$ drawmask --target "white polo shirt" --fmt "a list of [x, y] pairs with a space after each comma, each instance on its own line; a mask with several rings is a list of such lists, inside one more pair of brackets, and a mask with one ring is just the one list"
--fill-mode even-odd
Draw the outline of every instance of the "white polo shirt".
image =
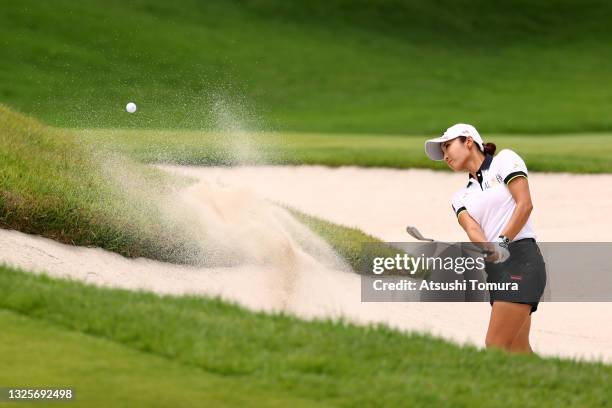
[[[509, 190], [507, 184], [518, 177], [528, 177], [528, 172], [525, 164], [520, 156], [510, 149], [503, 149], [495, 156], [485, 155], [485, 159], [477, 172], [477, 178], [473, 178], [470, 173], [467, 185], [454, 194], [452, 200], [452, 208], [457, 216], [463, 211], [467, 211], [472, 218], [478, 222], [486, 237], [487, 241], [494, 242], [502, 233], [513, 213], [516, 203]], [[531, 216], [513, 240], [517, 240], [525, 238], [537, 238], [531, 223]]]

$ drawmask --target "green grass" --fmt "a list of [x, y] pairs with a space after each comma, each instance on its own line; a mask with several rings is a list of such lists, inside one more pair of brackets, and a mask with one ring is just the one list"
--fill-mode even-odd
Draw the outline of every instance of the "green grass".
[[[206, 225], [200, 230], [172, 199], [178, 188], [190, 184], [191, 180], [168, 175], [130, 159], [114, 146], [107, 143], [97, 143], [77, 132], [49, 127], [0, 105], [0, 228], [13, 229], [32, 234], [36, 234], [68, 244], [99, 247], [130, 257], [145, 257], [169, 262], [204, 265], [229, 265], [232, 261], [209, 257], [206, 245]], [[322, 233], [324, 237], [354, 269], [361, 261], [359, 249], [361, 242], [381, 242], [359, 231], [312, 217], [303, 216], [302, 220]]]
[[[412, 137], [393, 135], [268, 133], [207, 133], [198, 131], [166, 130], [83, 129], [75, 132], [89, 142], [103, 145], [145, 163], [170, 163], [202, 165], [262, 164], [317, 164], [331, 166], [352, 165], [366, 167], [425, 168], [440, 170], [449, 170], [445, 163], [429, 161], [424, 151], [425, 135]], [[612, 134], [581, 134], [577, 135], [484, 135], [484, 140], [496, 143], [498, 150], [509, 148], [519, 153], [525, 160], [530, 171], [589, 173], [612, 173]]]
[[[241, 406], [245, 405], [315, 407], [315, 401], [292, 396], [289, 391], [265, 391], [236, 377], [224, 376], [209, 372], [193, 364], [182, 364], [166, 357], [138, 350], [110, 340], [90, 335], [51, 323], [43, 319], [35, 319], [0, 308], [0, 324], [4, 329], [0, 341], [0, 354], [2, 358], [2, 369], [0, 373], [0, 383], [3, 387], [30, 388], [62, 387], [74, 389], [75, 399], [69, 404], [81, 407], [134, 407]], [[20, 407], [26, 406], [41, 407], [41, 402], [19, 403]]]
[[[329, 243], [334, 250], [344, 258], [355, 272], [361, 274], [371, 275], [372, 262], [374, 257], [391, 257], [406, 254], [405, 250], [393, 247], [387, 243], [382, 241], [367, 234], [356, 228], [340, 226], [285, 206], [297, 220], [308, 226], [313, 232]], [[385, 270], [385, 274], [390, 275], [409, 275], [413, 278], [427, 278], [430, 276], [428, 270], [421, 268], [411, 273], [392, 267]]]
[[67, 132], [47, 127], [32, 119], [14, 112], [0, 105], [0, 222], [0, 227], [44, 236], [65, 243], [104, 248], [131, 257], [141, 256], [168, 261], [194, 263], [200, 254], [191, 231], [183, 221], [157, 204], [173, 192], [174, 186], [186, 185], [186, 180], [162, 174], [114, 153], [85, 143]]
[[[178, 401], [187, 401], [200, 395], [197, 388], [202, 386], [208, 398], [234, 403], [244, 389], [257, 391], [254, 402], [295, 399], [299, 402], [338, 406], [561, 406], [604, 406], [611, 398], [612, 366], [533, 356], [522, 356], [458, 346], [426, 335], [406, 334], [380, 326], [360, 327], [340, 321], [304, 321], [286, 315], [257, 313], [217, 300], [198, 297], [161, 297], [150, 293], [98, 288], [71, 281], [59, 280], [0, 267], [0, 308], [37, 320], [41, 324], [3, 312], [2, 319], [16, 325], [0, 343], [1, 347], [13, 351], [7, 360], [15, 370], [9, 385], [14, 385], [31, 374], [41, 386], [56, 380], [64, 385], [79, 385], [83, 399], [108, 385], [108, 400], [125, 397], [147, 401], [148, 395], [128, 396], [129, 384], [152, 396], [168, 389], [168, 398], [178, 391], [181, 377], [185, 377], [184, 394]], [[58, 352], [51, 362], [25, 356], [23, 350], [41, 354]], [[168, 372], [168, 382], [157, 389], [161, 371]], [[40, 326], [50, 334], [49, 342], [37, 331]], [[31, 366], [14, 366], [20, 358]], [[125, 388], [117, 389], [122, 378], [126, 381]], [[134, 373], [125, 372], [134, 362]], [[150, 370], [151, 378], [141, 379]], [[2, 379], [8, 377], [3, 367]]]
[[[470, 122], [486, 133], [549, 133], [611, 131], [612, 88], [605, 85], [612, 81], [612, 25], [608, 24], [612, 3], [601, 0], [522, 0], [494, 2], [486, 0], [380, 0], [285, 1], [277, 0], [143, 1], [95, 0], [46, 2], [27, 0], [3, 2], [0, 15], [0, 101], [32, 114], [50, 124], [62, 127], [147, 128], [223, 128], [229, 122], [250, 128], [315, 132], [437, 134], [454, 122]], [[127, 114], [123, 107], [131, 99], [139, 105], [137, 114]]]

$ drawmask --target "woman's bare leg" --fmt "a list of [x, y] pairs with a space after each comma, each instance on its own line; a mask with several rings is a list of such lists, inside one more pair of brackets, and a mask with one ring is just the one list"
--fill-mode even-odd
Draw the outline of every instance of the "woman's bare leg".
[[492, 307], [491, 316], [485, 342], [487, 348], [500, 348], [512, 352], [511, 347], [513, 342], [519, 333], [529, 315], [531, 309], [530, 305], [500, 301], [495, 301]]
[[529, 337], [531, 321], [531, 316], [529, 315], [520, 329], [519, 332], [513, 341], [511, 345], [511, 350], [512, 352], [529, 354], [533, 352], [529, 342]]

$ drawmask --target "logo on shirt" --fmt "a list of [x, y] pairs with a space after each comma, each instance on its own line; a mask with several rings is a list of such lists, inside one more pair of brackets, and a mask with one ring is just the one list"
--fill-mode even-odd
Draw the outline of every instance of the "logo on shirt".
[[484, 182], [483, 185], [485, 189], [488, 189], [494, 186], [498, 185], [503, 184], [503, 177], [502, 179], [501, 175], [498, 174], [493, 178], [491, 178], [491, 179]]

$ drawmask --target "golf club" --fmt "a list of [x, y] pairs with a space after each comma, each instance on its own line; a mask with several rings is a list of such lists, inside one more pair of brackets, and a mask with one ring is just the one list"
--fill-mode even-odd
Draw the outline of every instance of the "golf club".
[[[414, 238], [420, 241], [424, 241], [440, 243], [449, 245], [453, 244], [449, 243], [433, 240], [435, 239], [424, 237], [418, 229], [414, 226], [406, 226], [406, 232]], [[462, 246], [468, 250], [472, 250], [480, 253], [484, 255], [489, 255], [493, 252], [486, 250], [484, 250], [476, 245], [472, 243], [461, 243]]]

